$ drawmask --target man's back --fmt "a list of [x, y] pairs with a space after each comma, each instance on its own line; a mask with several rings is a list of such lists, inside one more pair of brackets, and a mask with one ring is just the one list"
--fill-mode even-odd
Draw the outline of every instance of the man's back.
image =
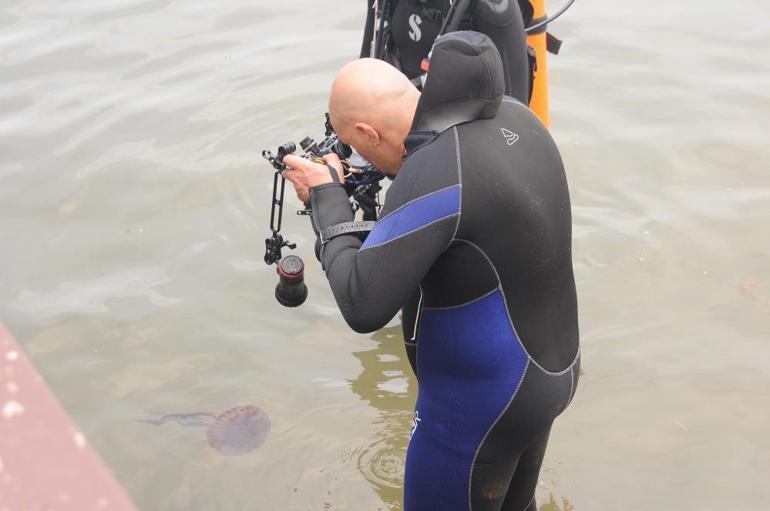
[[[507, 97], [494, 118], [476, 120], [456, 126], [410, 154], [389, 196], [384, 215], [416, 198], [444, 192], [451, 186], [459, 189], [458, 217], [446, 224], [456, 230], [454, 236], [421, 283], [422, 307], [456, 307], [485, 295], [500, 285], [512, 323], [527, 351], [539, 365], [552, 372], [561, 371], [573, 361], [578, 350], [576, 297], [571, 259], [571, 219], [569, 197], [563, 165], [551, 136], [530, 109]], [[425, 245], [437, 242], [434, 236], [421, 242]]]
[[529, 109], [511, 99], [504, 99], [495, 118], [480, 120], [458, 126], [462, 172], [463, 202], [460, 224], [456, 238], [475, 244], [499, 278], [511, 319], [524, 346], [535, 361], [549, 371], [561, 371], [573, 361], [578, 350], [576, 297], [571, 257], [571, 217], [569, 196], [563, 165], [551, 136]]

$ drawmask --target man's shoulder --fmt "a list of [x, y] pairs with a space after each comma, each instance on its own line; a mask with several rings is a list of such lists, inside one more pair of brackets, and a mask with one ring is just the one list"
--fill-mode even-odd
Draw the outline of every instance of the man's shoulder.
[[547, 133], [547, 130], [535, 112], [529, 108], [529, 106], [515, 99], [508, 96], [504, 96], [497, 114], [495, 118], [508, 121], [513, 121], [520, 125], [532, 126]]
[[458, 126], [460, 151], [464, 155], [472, 154], [473, 161], [484, 160], [486, 152], [498, 150], [509, 156], [521, 156], [520, 151], [541, 151], [547, 147], [549, 151], [555, 149], [555, 144], [548, 130], [533, 111], [527, 105], [505, 95], [496, 114], [493, 118], [475, 120]]
[[404, 204], [408, 202], [454, 186], [458, 186], [460, 181], [459, 168], [459, 156], [456, 131], [451, 128], [439, 134], [429, 142], [421, 146], [408, 156], [394, 181], [388, 191], [386, 204], [390, 209]]

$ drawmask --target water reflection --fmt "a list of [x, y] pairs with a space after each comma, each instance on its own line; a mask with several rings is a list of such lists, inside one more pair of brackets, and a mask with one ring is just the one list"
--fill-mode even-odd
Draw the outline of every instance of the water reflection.
[[539, 507], [539, 511], [574, 511], [574, 507], [566, 498], [562, 497], [561, 500], [561, 504], [558, 503], [553, 493], [550, 493], [548, 502], [543, 504]]
[[383, 328], [372, 336], [377, 346], [370, 350], [355, 352], [354, 356], [362, 362], [362, 372], [350, 383], [353, 391], [379, 411], [379, 417], [373, 421], [373, 433], [365, 444], [354, 449], [349, 460], [356, 463], [359, 470], [379, 495], [388, 510], [397, 510], [401, 508], [404, 465], [417, 385], [404, 351], [401, 326]]

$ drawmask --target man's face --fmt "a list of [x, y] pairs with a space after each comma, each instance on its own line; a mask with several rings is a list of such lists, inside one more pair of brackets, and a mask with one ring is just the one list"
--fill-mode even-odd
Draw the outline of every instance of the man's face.
[[332, 123], [340, 141], [353, 147], [359, 154], [376, 168], [387, 175], [393, 176], [397, 174], [402, 164], [403, 149], [403, 141], [390, 141], [372, 128], [366, 129], [354, 126], [348, 126], [341, 122], [335, 123], [332, 116]]

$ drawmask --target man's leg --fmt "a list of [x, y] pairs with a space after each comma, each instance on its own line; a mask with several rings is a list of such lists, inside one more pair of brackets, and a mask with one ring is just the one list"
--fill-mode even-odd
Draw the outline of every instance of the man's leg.
[[522, 453], [510, 483], [507, 494], [500, 511], [537, 511], [537, 506], [535, 500], [535, 492], [539, 474], [545, 452], [550, 431], [550, 426], [537, 440]]
[[431, 418], [416, 414], [406, 458], [404, 489], [404, 511], [468, 511], [468, 476], [473, 455], [454, 448], [446, 437], [429, 427]]

